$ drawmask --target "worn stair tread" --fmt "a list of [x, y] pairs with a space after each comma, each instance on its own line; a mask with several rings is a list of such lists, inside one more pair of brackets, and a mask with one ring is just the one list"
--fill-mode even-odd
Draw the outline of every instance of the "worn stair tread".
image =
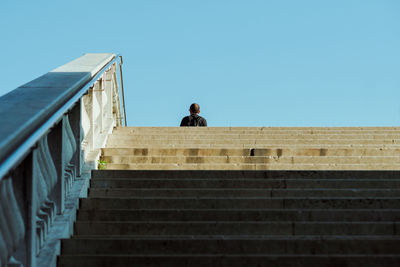
[[109, 210], [100, 208], [97, 210], [80, 209], [78, 213], [78, 221], [85, 221], [91, 220], [96, 221], [130, 221], [134, 220], [149, 221], [159, 220], [170, 221], [178, 220], [187, 221], [193, 220], [200, 221], [200, 220], [207, 221], [225, 221], [229, 220], [240, 221], [255, 221], [259, 220], [276, 221], [294, 221], [298, 220], [309, 221], [400, 221], [400, 209], [249, 209], [170, 209], [131, 209]]
[[275, 146], [298, 145], [306, 146], [311, 145], [320, 145], [318, 146], [332, 145], [336, 146], [341, 145], [347, 145], [352, 146], [365, 145], [369, 146], [378, 145], [399, 145], [400, 139], [346, 139], [342, 138], [334, 139], [309, 138], [307, 139], [269, 139], [265, 138], [261, 139], [239, 139], [235, 140], [215, 139], [200, 139], [196, 140], [166, 139], [140, 140], [132, 138], [133, 139], [126, 139], [121, 138], [117, 139], [112, 139], [108, 140], [106, 148], [109, 147], [132, 147], [142, 146], [151, 147], [162, 146], [166, 147], [178, 145], [193, 146], [193, 142], [197, 146], [208, 145], [212, 147], [215, 145], [238, 146], [243, 145], [258, 145]]
[[357, 180], [362, 179], [400, 179], [397, 171], [383, 171], [377, 170], [367, 171], [363, 170], [355, 171], [344, 171], [336, 170], [316, 171], [304, 170], [300, 171], [288, 170], [270, 170], [266, 171], [242, 170], [225, 170], [223, 171], [215, 170], [136, 170], [92, 170], [92, 179], [103, 178], [128, 178], [132, 179], [136, 178], [143, 179], [147, 178], [150, 179], [166, 179], [170, 178], [177, 179], [196, 179], [208, 179], [212, 178], [221, 179], [231, 179], [235, 178], [244, 179], [269, 179], [273, 178], [288, 179], [300, 178], [304, 179], [308, 178], [321, 179], [342, 179], [352, 177]]
[[147, 147], [125, 148], [102, 148], [102, 155], [105, 156], [121, 155], [136, 156], [146, 156], [150, 155], [155, 156], [251, 156], [252, 151], [255, 156], [363, 156], [395, 156], [399, 154], [400, 149], [395, 147], [373, 147], [363, 146], [362, 148], [345, 146], [326, 147], [322, 146], [294, 146], [292, 145], [288, 147], [273, 146], [257, 148], [253, 147], [245, 148], [232, 147], [216, 148], [187, 147], [183, 148], [159, 147]]
[[353, 241], [357, 240], [390, 241], [400, 241], [400, 235], [396, 236], [380, 235], [359, 235], [355, 236], [341, 235], [319, 235], [315, 236], [307, 235], [299, 235], [295, 236], [289, 235], [284, 235], [280, 236], [274, 235], [195, 235], [197, 236], [189, 235], [116, 235], [105, 235], [101, 236], [97, 235], [75, 235], [70, 239], [62, 239], [63, 241], [67, 241], [75, 239], [90, 240], [190, 240], [253, 240], [259, 240], [263, 241], [274, 240], [286, 240], [290, 241], [305, 240], [316, 241], [331, 240], [346, 241], [348, 240]]
[[147, 170], [151, 169], [162, 170], [174, 170], [178, 169], [187, 170], [230, 170], [234, 169], [239, 170], [306, 170], [333, 170], [337, 169], [344, 170], [400, 170], [400, 164], [342, 164], [338, 163], [330, 164], [281, 164], [228, 164], [192, 164], [188, 163], [182, 164], [175, 164], [173, 163], [169, 164], [165, 163], [161, 164], [122, 164], [111, 163], [107, 164], [107, 169], [138, 169]]
[[[303, 254], [292, 255], [288, 254], [272, 254], [272, 255], [260, 253], [261, 254], [237, 254], [233, 255], [227, 254], [200, 254], [201, 257], [231, 257], [235, 258], [238, 257], [246, 257], [261, 256], [265, 255], [267, 257], [277, 257], [281, 256], [288, 257], [310, 257], [317, 258], [322, 257], [320, 258], [333, 257], [364, 257], [371, 258], [378, 257], [376, 258], [390, 257], [394, 257], [400, 259], [400, 255], [396, 254], [379, 254], [375, 255], [353, 254], [345, 254], [347, 255], [339, 254], [329, 254], [325, 255], [321, 254], [317, 255]], [[187, 254], [163, 255], [164, 254], [151, 254], [151, 257], [190, 257], [192, 256], [197, 257], [200, 255], [192, 254], [193, 255]], [[66, 257], [81, 256], [85, 256], [91, 257], [89, 256], [102, 257], [107, 257], [110, 255], [96, 255], [78, 254], [76, 255], [65, 255]], [[142, 256], [147, 257], [150, 255], [143, 255], [138, 254], [133, 256], [121, 254], [115, 254], [111, 256], [120, 257], [138, 257]]]
[[223, 171], [215, 170], [206, 170], [202, 171], [196, 170], [128, 170], [92, 170], [92, 179], [103, 178], [119, 178], [160, 179], [160, 178], [165, 179], [169, 178], [178, 179], [189, 179], [187, 178], [196, 179], [208, 179], [212, 178], [221, 179], [231, 179], [235, 178], [244, 179], [269, 179], [273, 178], [288, 179], [301, 178], [328, 179], [342, 179], [352, 177], [357, 180], [362, 179], [400, 179], [398, 175], [398, 171], [379, 171], [381, 170], [369, 171], [362, 170], [356, 171], [344, 171], [336, 170], [316, 171], [304, 170], [300, 171], [288, 170], [273, 170], [263, 171], [241, 170], [227, 170]]
[[161, 188], [165, 187], [188, 188], [223, 188], [227, 187], [232, 188], [313, 188], [334, 188], [338, 189], [343, 188], [400, 188], [400, 181], [396, 179], [387, 180], [383, 179], [364, 179], [359, 181], [352, 179], [276, 179], [220, 179], [137, 179], [122, 178], [106, 179], [98, 178], [91, 180], [91, 187], [96, 188]]
[[224, 198], [187, 198], [183, 199], [179, 198], [146, 198], [91, 198], [87, 199], [81, 199], [80, 204], [80, 209], [92, 209], [103, 208], [124, 209], [153, 208], [174, 208], [181, 209], [185, 208], [218, 209], [226, 209], [230, 207], [243, 208], [274, 208], [278, 209], [287, 208], [348, 208], [352, 209], [356, 208], [360, 209], [383, 208], [394, 208], [400, 206], [400, 198], [311, 198]]
[[305, 138], [312, 138], [337, 139], [341, 138], [346, 139], [377, 139], [381, 138], [392, 139], [400, 138], [400, 132], [387, 132], [371, 133], [369, 132], [353, 134], [346, 132], [323, 132], [325, 133], [295, 132], [290, 133], [288, 132], [262, 133], [243, 134], [235, 133], [199, 133], [195, 135], [187, 135], [187, 133], [182, 133], [176, 132], [175, 134], [169, 133], [161, 134], [163, 133], [150, 133], [145, 135], [141, 134], [134, 134], [117, 132], [113, 132], [113, 134], [108, 137], [114, 140], [121, 138], [122, 139], [159, 140], [167, 140], [171, 139], [180, 140], [193, 140], [210, 138], [215, 139], [224, 139], [228, 138], [232, 140], [236, 138], [241, 139], [253, 139], [257, 138], [266, 139], [282, 139]]
[[270, 266], [290, 267], [297, 266], [326, 266], [330, 267], [343, 266], [351, 267], [360, 266], [384, 266], [388, 267], [400, 265], [400, 256], [395, 254], [377, 255], [367, 255], [363, 254], [359, 255], [291, 255], [284, 254], [274, 255], [264, 255], [260, 254], [250, 255], [231, 255], [227, 254], [211, 255], [201, 254], [203, 255], [137, 255], [133, 256], [123, 255], [70, 255], [60, 256], [58, 260], [58, 265], [62, 267], [72, 266], [76, 267], [85, 266], [83, 267], [94, 266], [100, 267], [105, 266], [113, 266], [117, 267], [124, 266], [189, 266], [193, 267], [202, 266]]
[[175, 235], [179, 234], [188, 235], [238, 235], [242, 234], [247, 235], [342, 235], [369, 235], [373, 234], [380, 235], [400, 235], [400, 222], [300, 222], [278, 222], [274, 221], [270, 222], [245, 222], [241, 221], [237, 222], [217, 222], [213, 221], [209, 222], [187, 222], [167, 221], [159, 222], [155, 221], [149, 222], [138, 221], [134, 222], [89, 222], [79, 221], [75, 223], [75, 234], [78, 235], [164, 235]]
[[98, 197], [190, 197], [188, 196], [197, 197], [250, 197], [262, 197], [260, 196], [269, 197], [342, 197], [400, 197], [400, 189], [259, 189], [223, 188], [182, 188], [178, 189], [172, 188], [142, 188], [138, 189], [130, 188], [93, 188], [89, 190], [89, 198]]
[[280, 157], [270, 156], [103, 156], [101, 159], [109, 164], [111, 163], [116, 164], [187, 164], [211, 164], [209, 163], [218, 164], [289, 164], [287, 163], [296, 164], [344, 164], [342, 163], [353, 164], [399, 164], [400, 160], [399, 156], [350, 156], [346, 157], [338, 156], [296, 156], [298, 157], [290, 156], [284, 156]]
[[374, 238], [327, 238], [276, 238], [272, 237], [242, 238], [199, 238], [195, 237], [189, 238], [134, 238], [130, 239], [122, 238], [77, 238], [66, 240], [62, 240], [62, 255], [75, 254], [128, 254], [132, 255], [139, 254], [151, 254], [160, 253], [167, 255], [184, 253], [191, 254], [218, 253], [241, 254], [252, 254], [256, 253], [271, 254], [285, 253], [288, 254], [323, 254], [327, 253], [332, 254], [372, 254], [391, 254], [400, 253], [400, 239], [386, 238], [383, 235], [380, 239]]

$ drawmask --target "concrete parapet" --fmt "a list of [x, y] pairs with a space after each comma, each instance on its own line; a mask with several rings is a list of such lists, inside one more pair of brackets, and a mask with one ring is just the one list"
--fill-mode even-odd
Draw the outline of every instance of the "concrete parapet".
[[[0, 266], [20, 266], [34, 267], [39, 265], [37, 258], [48, 241], [52, 239], [51, 234], [56, 221], [61, 216], [74, 216], [70, 214], [63, 214], [66, 208], [66, 200], [71, 193], [72, 188], [83, 172], [91, 168], [90, 159], [96, 163], [100, 155], [100, 147], [104, 146], [107, 136], [115, 126], [121, 126], [121, 114], [116, 114], [120, 108], [112, 108], [120, 104], [118, 93], [118, 84], [116, 80], [116, 71], [118, 60], [115, 54], [87, 54], [21, 86], [0, 98], [0, 122], [7, 127], [0, 127]], [[42, 258], [39, 266], [54, 266], [56, 250], [47, 262]], [[97, 154], [91, 159], [88, 154]], [[97, 93], [96, 88], [102, 92]]]

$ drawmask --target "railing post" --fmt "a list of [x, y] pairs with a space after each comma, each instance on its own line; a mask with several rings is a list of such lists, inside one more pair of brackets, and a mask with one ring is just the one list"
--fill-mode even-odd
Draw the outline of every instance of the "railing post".
[[24, 169], [24, 175], [26, 187], [26, 231], [25, 235], [26, 253], [26, 265], [29, 267], [36, 267], [37, 244], [37, 230], [36, 217], [37, 211], [39, 207], [36, 206], [36, 200], [37, 196], [36, 194], [37, 190], [36, 186], [37, 184], [35, 172], [34, 168], [36, 168], [34, 163], [35, 159], [34, 160], [35, 155], [34, 151], [25, 159], [26, 165]]
[[15, 195], [19, 208], [22, 212], [22, 216], [25, 227], [25, 234], [21, 244], [18, 249], [13, 255], [13, 257], [27, 267], [36, 267], [36, 260], [37, 250], [36, 246], [37, 242], [36, 221], [36, 215], [38, 208], [36, 205], [36, 178], [34, 174], [35, 173], [33, 161], [34, 161], [34, 154], [32, 151], [12, 174]]
[[56, 170], [57, 174], [57, 183], [55, 189], [53, 193], [54, 200], [56, 204], [57, 214], [62, 214], [64, 210], [65, 188], [64, 175], [65, 177], [65, 167], [63, 150], [65, 138], [63, 128], [64, 118], [62, 118], [55, 126], [49, 134], [48, 137], [49, 146], [50, 150]]
[[[95, 125], [97, 125], [97, 130], [98, 128], [97, 134], [101, 134], [103, 130], [104, 126], [103, 125], [103, 88], [104, 90], [103, 79], [104, 75], [102, 75], [102, 77], [95, 83], [95, 87], [94, 93], [97, 106], [97, 108], [99, 109], [95, 110], [97, 114], [96, 115], [94, 118], [95, 118]], [[96, 105], [93, 106], [96, 107]]]
[[73, 162], [76, 167], [75, 166], [76, 172], [76, 176], [80, 178], [82, 171], [82, 159], [83, 161], [81, 150], [82, 152], [81, 145], [83, 138], [82, 120], [81, 117], [81, 99], [71, 110], [69, 116], [70, 124], [76, 143], [76, 150], [73, 157]]
[[96, 91], [98, 90], [98, 83], [96, 83], [90, 91], [92, 103], [91, 108], [91, 118], [90, 116], [91, 122], [91, 150], [95, 150], [97, 148], [95, 136], [97, 135], [99, 124], [98, 126], [97, 117], [99, 116], [100, 112], [99, 103], [98, 105], [97, 95]]
[[113, 80], [112, 82], [113, 75], [112, 75], [115, 71], [115, 63], [111, 68], [111, 69], [106, 71], [105, 73], [105, 77], [104, 81], [105, 85], [105, 90], [107, 101], [104, 112], [107, 123], [111, 123], [109, 122], [112, 121], [113, 117], [113, 91]]

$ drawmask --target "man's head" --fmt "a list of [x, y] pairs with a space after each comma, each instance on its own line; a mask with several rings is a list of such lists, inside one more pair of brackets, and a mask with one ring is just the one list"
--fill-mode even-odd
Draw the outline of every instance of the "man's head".
[[191, 114], [199, 114], [200, 112], [200, 107], [197, 103], [193, 103], [193, 105], [192, 103], [189, 110]]

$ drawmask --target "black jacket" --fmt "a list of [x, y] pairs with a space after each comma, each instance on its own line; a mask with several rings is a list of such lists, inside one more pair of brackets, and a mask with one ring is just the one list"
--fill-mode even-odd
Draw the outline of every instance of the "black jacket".
[[203, 117], [199, 116], [196, 114], [192, 114], [189, 116], [187, 116], [182, 119], [180, 126], [207, 126], [207, 121]]

